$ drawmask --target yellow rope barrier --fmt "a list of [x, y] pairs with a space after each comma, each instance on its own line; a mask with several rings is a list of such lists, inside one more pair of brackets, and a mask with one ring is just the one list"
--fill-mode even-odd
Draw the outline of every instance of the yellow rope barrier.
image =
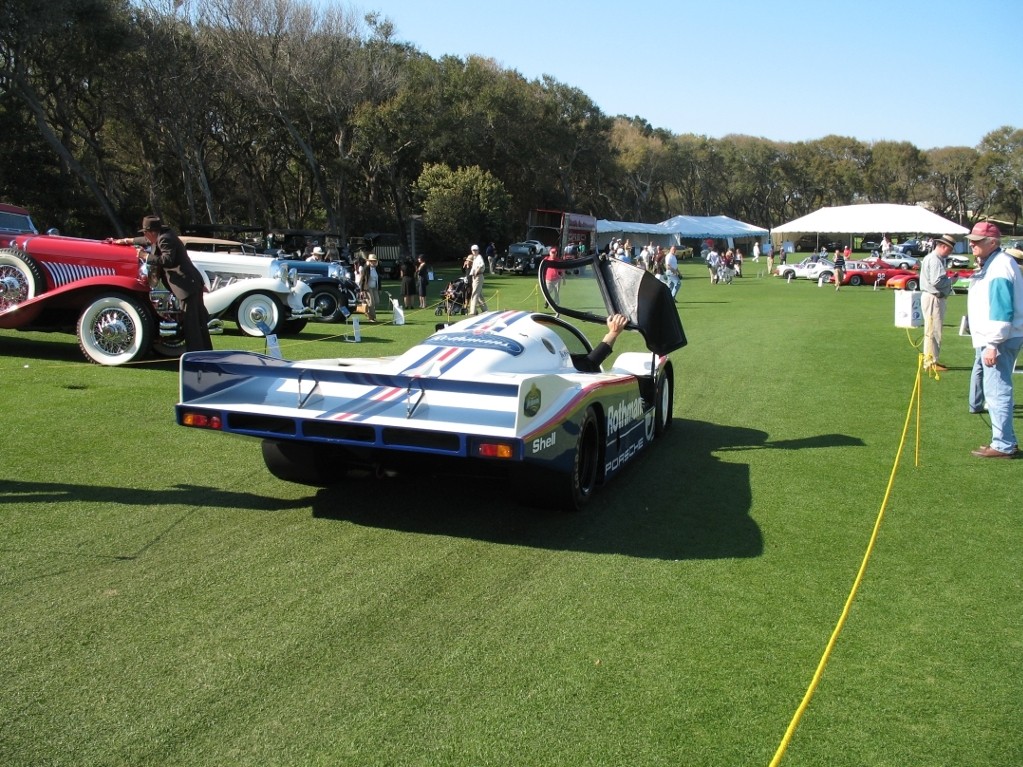
[[777, 767], [785, 753], [800, 721], [808, 706], [811, 699], [819, 684], [825, 668], [850, 612], [851, 606], [860, 586], [875, 545], [894, 482], [905, 444], [915, 405], [917, 409], [917, 449], [919, 454], [920, 401], [923, 355], [920, 355], [912, 394], [897, 452], [883, 500], [872, 531], [867, 547], [856, 576], [837, 623], [831, 635], [808, 688], [787, 728], [780, 744], [770, 763], [770, 767]]

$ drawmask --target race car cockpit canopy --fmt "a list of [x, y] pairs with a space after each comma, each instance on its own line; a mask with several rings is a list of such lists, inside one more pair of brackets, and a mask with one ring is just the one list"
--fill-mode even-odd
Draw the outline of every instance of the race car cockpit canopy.
[[554, 311], [579, 320], [603, 324], [611, 314], [621, 314], [628, 318], [628, 329], [637, 330], [643, 337], [648, 349], [657, 355], [665, 355], [686, 345], [687, 341], [675, 303], [667, 286], [644, 269], [601, 254], [592, 254], [583, 258], [571, 259], [543, 259], [539, 269], [540, 291]]

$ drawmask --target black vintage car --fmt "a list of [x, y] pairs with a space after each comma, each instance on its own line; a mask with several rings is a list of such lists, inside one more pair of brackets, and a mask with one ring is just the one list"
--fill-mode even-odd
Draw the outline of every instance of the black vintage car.
[[543, 243], [533, 240], [510, 244], [507, 253], [498, 256], [495, 263], [495, 271], [500, 274], [506, 273], [536, 275], [540, 262], [549, 250]]

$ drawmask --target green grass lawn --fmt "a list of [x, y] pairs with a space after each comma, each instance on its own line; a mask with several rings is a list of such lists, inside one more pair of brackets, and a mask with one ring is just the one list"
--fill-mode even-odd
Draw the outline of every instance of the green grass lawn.
[[[72, 336], [0, 331], [0, 367], [4, 388], [0, 483], [0, 765], [626, 765], [768, 765], [812, 675], [855, 577], [887, 486], [915, 380], [920, 331], [894, 328], [894, 292], [756, 278], [757, 263], [732, 285], [711, 286], [701, 264], [686, 261], [679, 308], [691, 345], [673, 354], [676, 371], [675, 423], [667, 436], [576, 516], [534, 511], [514, 505], [501, 485], [464, 480], [363, 480], [322, 491], [281, 483], [264, 470], [258, 443], [175, 427], [176, 366], [165, 362], [107, 369], [83, 362]], [[825, 674], [781, 764], [796, 766], [1018, 765], [1022, 763], [1023, 549], [1019, 544], [1022, 461], [981, 461], [968, 453], [991, 437], [986, 417], [967, 415], [966, 392], [973, 352], [956, 331], [966, 298], [951, 297], [942, 359], [953, 370], [923, 382], [920, 466], [915, 467], [912, 432], [866, 577]], [[416, 309], [403, 325], [364, 326], [362, 344], [345, 343], [336, 326], [316, 325], [281, 343], [286, 357], [394, 355], [429, 333], [439, 317]], [[532, 280], [509, 276], [488, 279], [491, 308], [539, 308]], [[264, 341], [239, 336], [231, 323], [214, 347], [263, 350]], [[642, 348], [629, 333], [616, 350]]]

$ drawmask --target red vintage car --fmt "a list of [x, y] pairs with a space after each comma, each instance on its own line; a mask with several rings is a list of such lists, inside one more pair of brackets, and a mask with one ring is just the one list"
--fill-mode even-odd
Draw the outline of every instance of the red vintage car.
[[[148, 270], [134, 249], [99, 241], [37, 233], [26, 211], [6, 204], [0, 212], [4, 220], [0, 241], [0, 328], [8, 329], [76, 332], [81, 350], [90, 361], [106, 365], [117, 365], [137, 360], [156, 348], [160, 320], [173, 317], [159, 317], [151, 301]], [[20, 215], [24, 233], [9, 234], [19, 226], [14, 221]]]
[[844, 274], [842, 284], [851, 286], [884, 284], [891, 278], [917, 274], [914, 271], [891, 266], [881, 261], [874, 259], [867, 259], [863, 261], [851, 262]]
[[[76, 332], [81, 350], [89, 361], [105, 365], [120, 365], [139, 360], [152, 351], [161, 356], [179, 356], [184, 349], [180, 306], [170, 291], [152, 281], [141, 251], [124, 244], [61, 236], [53, 230], [40, 235], [25, 209], [0, 204], [0, 329]], [[222, 285], [207, 284], [203, 299], [210, 317], [210, 334], [221, 333], [223, 319], [232, 319], [248, 336], [300, 332], [308, 320], [321, 318], [317, 308], [308, 304], [312, 289], [288, 270], [278, 268], [276, 276], [232, 280]]]

